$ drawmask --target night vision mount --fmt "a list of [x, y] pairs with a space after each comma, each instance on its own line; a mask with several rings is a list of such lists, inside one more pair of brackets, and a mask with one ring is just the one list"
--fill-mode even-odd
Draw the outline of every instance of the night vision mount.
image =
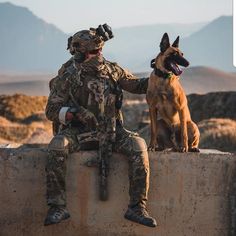
[[112, 28], [108, 25], [106, 24], [102, 24], [104, 25], [99, 25], [97, 29], [96, 30], [97, 35], [101, 36], [104, 41], [105, 42], [114, 37], [112, 30]]

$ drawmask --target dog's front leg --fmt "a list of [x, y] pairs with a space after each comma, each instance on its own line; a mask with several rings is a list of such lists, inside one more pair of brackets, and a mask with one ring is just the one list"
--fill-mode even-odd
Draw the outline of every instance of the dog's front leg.
[[179, 110], [180, 123], [181, 135], [181, 146], [179, 151], [182, 152], [188, 152], [188, 142], [187, 125], [187, 117], [186, 110], [184, 108]]
[[153, 105], [154, 106], [149, 106], [149, 110], [151, 123], [151, 138], [150, 143], [148, 149], [152, 151], [155, 151], [156, 150], [157, 142], [157, 108]]

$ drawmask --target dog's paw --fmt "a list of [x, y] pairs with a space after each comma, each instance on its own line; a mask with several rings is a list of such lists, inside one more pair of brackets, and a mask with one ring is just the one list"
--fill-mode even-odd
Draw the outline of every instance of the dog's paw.
[[163, 149], [164, 148], [159, 148], [158, 145], [154, 144], [150, 144], [148, 147], [148, 151], [152, 151], [153, 152], [158, 151], [162, 151]]
[[155, 149], [155, 151], [164, 151], [166, 149], [163, 147], [157, 146]]
[[154, 146], [149, 145], [148, 147], [148, 151], [152, 151], [152, 152], [156, 151], [156, 147]]
[[196, 147], [194, 148], [189, 148], [189, 152], [200, 152], [200, 149]]
[[155, 151], [160, 152], [165, 150], [165, 147], [161, 147], [157, 145], [152, 147], [150, 146], [148, 147], [148, 151]]
[[169, 149], [171, 150], [169, 151], [174, 152], [179, 152], [179, 148], [173, 147]]
[[188, 148], [186, 147], [179, 147], [177, 150], [177, 151], [182, 153], [187, 152], [188, 152]]
[[148, 147], [148, 151], [155, 151], [157, 146], [157, 145], [156, 141], [151, 140]]

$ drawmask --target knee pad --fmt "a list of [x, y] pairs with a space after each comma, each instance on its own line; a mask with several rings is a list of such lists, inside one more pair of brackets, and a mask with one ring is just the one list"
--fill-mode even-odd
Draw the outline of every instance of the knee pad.
[[147, 151], [147, 147], [146, 143], [144, 139], [138, 136], [132, 136], [131, 140], [132, 146], [132, 148], [134, 152], [140, 152]]
[[48, 146], [49, 151], [50, 150], [57, 151], [66, 151], [64, 150], [68, 149], [69, 140], [63, 135], [56, 135], [51, 141]]

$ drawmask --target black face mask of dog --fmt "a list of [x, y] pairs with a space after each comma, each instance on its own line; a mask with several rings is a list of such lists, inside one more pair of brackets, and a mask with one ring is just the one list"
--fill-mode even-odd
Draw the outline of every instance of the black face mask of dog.
[[179, 35], [176, 39], [172, 45], [173, 46], [170, 46], [168, 34], [166, 33], [165, 33], [162, 38], [160, 45], [160, 47], [161, 53], [166, 54], [167, 54], [165, 59], [164, 62], [164, 68], [169, 71], [173, 72], [176, 76], [179, 76], [182, 72], [181, 68], [179, 66], [187, 67], [189, 66], [189, 62], [183, 57], [183, 53], [179, 50]]

